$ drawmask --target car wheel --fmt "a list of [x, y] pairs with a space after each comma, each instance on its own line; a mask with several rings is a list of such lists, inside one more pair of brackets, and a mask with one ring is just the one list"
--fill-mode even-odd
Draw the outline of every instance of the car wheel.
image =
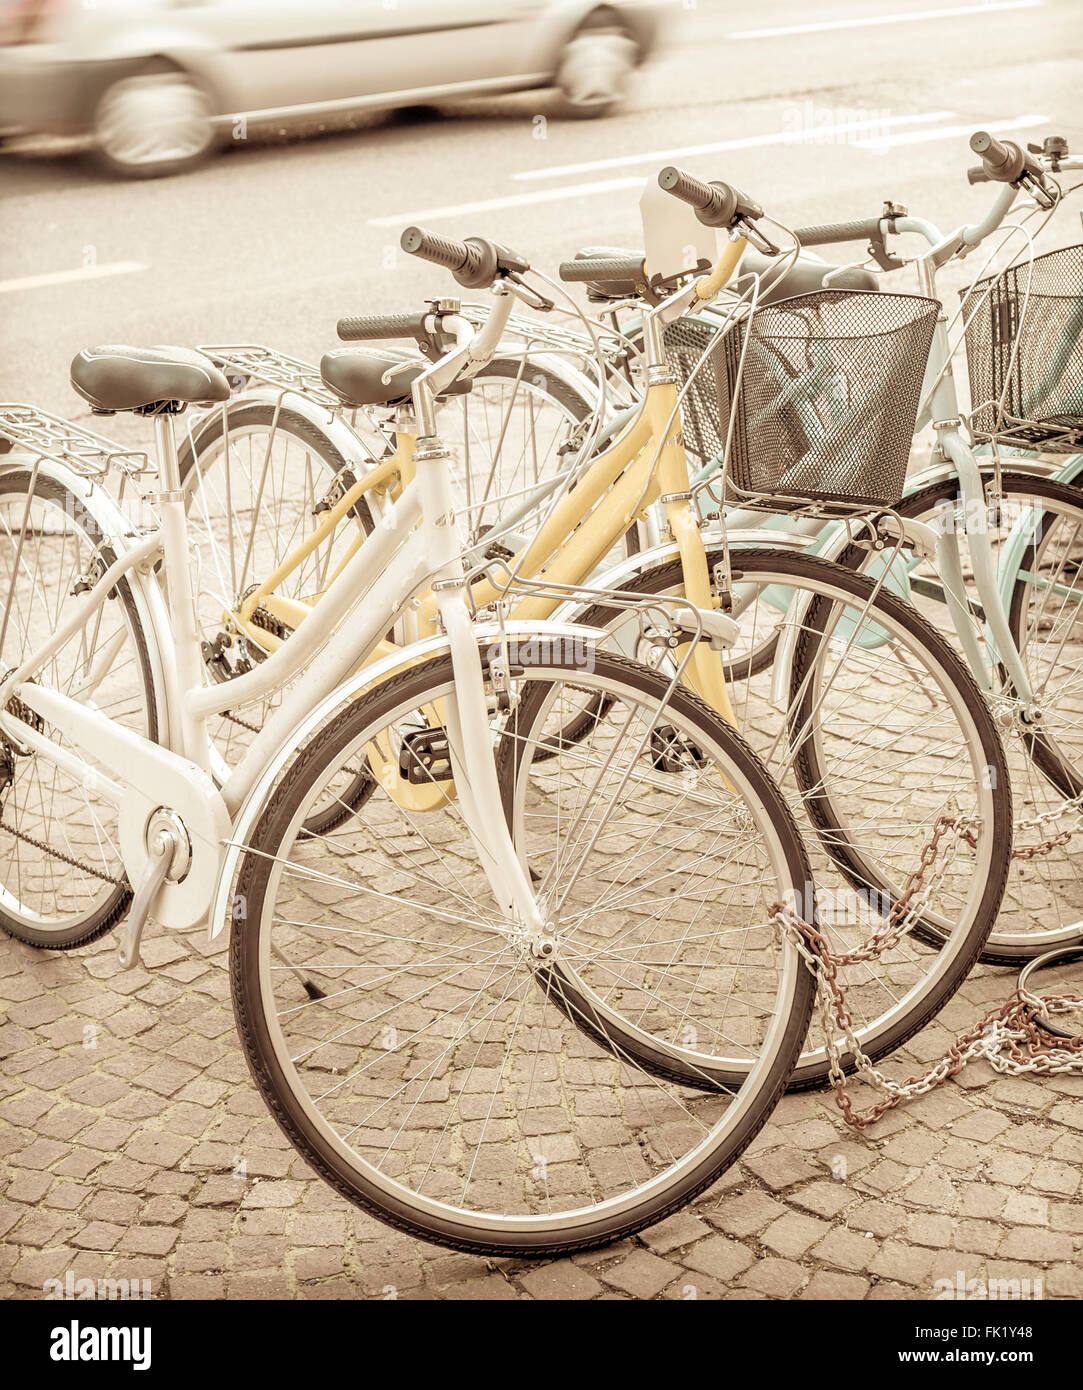
[[630, 76], [640, 60], [638, 45], [615, 19], [602, 12], [595, 19], [589, 19], [573, 36], [565, 47], [557, 70], [556, 85], [561, 93], [564, 114], [576, 118], [594, 118], [607, 114], [623, 99]]
[[97, 105], [93, 128], [97, 161], [110, 173], [127, 178], [151, 178], [180, 172], [195, 166], [209, 153], [214, 143], [213, 108], [209, 93], [189, 75], [175, 68], [142, 71], [119, 80], [106, 89]]

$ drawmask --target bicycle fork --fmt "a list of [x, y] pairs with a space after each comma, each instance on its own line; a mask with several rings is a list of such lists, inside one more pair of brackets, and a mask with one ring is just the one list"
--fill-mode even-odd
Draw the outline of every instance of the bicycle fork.
[[547, 928], [526, 870], [517, 853], [507, 823], [497, 777], [483, 670], [473, 623], [466, 602], [466, 588], [448, 473], [449, 455], [432, 428], [432, 416], [415, 381], [415, 404], [425, 433], [418, 438], [415, 459], [422, 500], [422, 525], [426, 552], [436, 572], [432, 585], [441, 621], [449, 641], [454, 679], [454, 695], [443, 702], [458, 805], [500, 910], [513, 918], [538, 948]]
[[[957, 541], [953, 531], [943, 531], [937, 543], [937, 555], [950, 615], [973, 673], [987, 695], [993, 687], [992, 665], [1002, 662], [1013, 690], [1028, 711], [1033, 703], [1033, 692], [1009, 626], [997, 578], [997, 566], [989, 533], [987, 504], [978, 461], [960, 433], [959, 405], [952, 372], [943, 370], [922, 406], [933, 423], [940, 452], [955, 467], [963, 503], [963, 530], [967, 536], [977, 591], [983, 606], [992, 659], [983, 655], [970, 618]], [[951, 352], [945, 312], [942, 308], [935, 325], [930, 363], [950, 363]], [[928, 256], [916, 262], [921, 293], [937, 299], [934, 262]]]

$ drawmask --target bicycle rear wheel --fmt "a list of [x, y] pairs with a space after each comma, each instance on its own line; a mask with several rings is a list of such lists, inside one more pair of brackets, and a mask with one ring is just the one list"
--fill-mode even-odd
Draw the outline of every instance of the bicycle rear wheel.
[[[901, 511], [957, 535], [977, 638], [988, 653], [996, 688], [989, 702], [1002, 733], [1012, 781], [1015, 843], [1002, 910], [981, 958], [991, 963], [1014, 964], [1083, 939], [1083, 877], [1079, 872], [1079, 816], [1061, 815], [1063, 805], [1083, 793], [1083, 494], [1078, 487], [1030, 474], [1001, 473], [1002, 502], [989, 513], [989, 534], [1000, 569], [1009, 625], [1036, 698], [1040, 717], [1031, 719], [1011, 689], [1006, 672], [988, 643], [978, 596], [972, 585], [966, 531], [982, 519], [967, 515], [956, 479], [943, 479], [905, 499]], [[910, 561], [908, 577], [913, 604], [959, 645], [946, 609], [943, 582], [931, 563]]]
[[[117, 845], [117, 808], [90, 786], [13, 738], [0, 734], [0, 929], [31, 946], [64, 950], [93, 941], [117, 924], [132, 896]], [[47, 474], [15, 469], [0, 472], [0, 591], [5, 603], [0, 671], [14, 669], [65, 621], [75, 600], [117, 557], [86, 501]], [[145, 630], [128, 581], [123, 579], [90, 620], [31, 679], [87, 703], [142, 736], [158, 741], [158, 707]], [[64, 733], [50, 726], [16, 701], [8, 711], [63, 747]]]
[[[357, 536], [371, 532], [374, 520], [365, 496], [352, 507], [332, 536], [279, 584], [272, 599], [258, 606], [250, 623], [242, 626], [235, 614], [242, 598], [270, 575], [312, 533], [325, 507], [346, 494], [364, 468], [364, 454], [359, 444], [357, 458], [345, 458], [332, 438], [305, 415], [270, 401], [237, 399], [214, 411], [183, 439], [179, 452], [180, 477], [186, 496], [196, 604], [204, 662], [210, 679], [218, 684], [250, 671], [293, 630], [274, 598], [303, 603], [321, 591]], [[221, 774], [238, 761], [283, 695], [281, 691], [210, 718], [207, 729], [221, 762]]]
[[[666, 748], [652, 743], [669, 682], [623, 658], [520, 649], [497, 759], [505, 800], [547, 922], [545, 940], [531, 939], [495, 903], [452, 788], [459, 752], [431, 736], [418, 712], [455, 697], [450, 657], [405, 671], [345, 707], [292, 762], [260, 817], [241, 859], [235, 887], [246, 914], [233, 925], [229, 964], [239, 1030], [252, 1074], [280, 1126], [309, 1163], [345, 1197], [400, 1229], [459, 1249], [528, 1255], [589, 1249], [661, 1219], [711, 1184], [765, 1123], [800, 1050], [812, 1007], [812, 977], [769, 917], [776, 899], [801, 902], [809, 889], [804, 849], [777, 790], [741, 737], [682, 689], [665, 706]], [[677, 1017], [709, 1056], [720, 1048], [745, 1067], [734, 1083], [695, 1092], [642, 1066], [640, 1041]], [[640, 1022], [615, 1034], [594, 1010], [580, 1016], [569, 996], [582, 976], [617, 972], [635, 993]], [[581, 702], [584, 692], [604, 695], [607, 712], [592, 735], [532, 769], [530, 754], [564, 701]], [[400, 777], [372, 777], [368, 799], [330, 834], [307, 835], [305, 826], [378, 748]], [[316, 982], [324, 997], [308, 999], [282, 956]], [[427, 810], [410, 809], [412, 793], [424, 793]]]

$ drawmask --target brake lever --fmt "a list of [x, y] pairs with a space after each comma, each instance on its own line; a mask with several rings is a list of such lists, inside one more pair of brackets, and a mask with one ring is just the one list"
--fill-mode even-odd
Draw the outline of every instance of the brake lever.
[[1026, 190], [1031, 195], [1038, 206], [1047, 211], [1053, 209], [1057, 203], [1057, 196], [1046, 187], [1042, 174], [1026, 169], [1016, 182], [1015, 186]]
[[773, 243], [759, 228], [756, 221], [740, 216], [735, 219], [734, 229], [744, 239], [763, 254], [770, 256], [776, 256], [781, 253], [780, 248]]
[[700, 258], [694, 266], [684, 268], [667, 276], [657, 272], [648, 278], [647, 293], [644, 297], [653, 307], [659, 304], [667, 294], [677, 290], [691, 276], [702, 276], [710, 273], [713, 263], [710, 259]]
[[528, 307], [540, 312], [548, 312], [554, 309], [555, 302], [547, 298], [532, 286], [527, 285], [518, 272], [509, 272], [503, 276], [503, 283], [511, 287], [510, 292]]

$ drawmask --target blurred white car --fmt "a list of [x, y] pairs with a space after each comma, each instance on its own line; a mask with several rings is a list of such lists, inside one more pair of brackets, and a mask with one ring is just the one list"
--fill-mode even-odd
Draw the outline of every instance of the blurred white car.
[[558, 87], [569, 115], [602, 115], [619, 101], [630, 73], [652, 50], [660, 25], [661, 0], [369, 0], [0, 0], [0, 129], [92, 136], [101, 161], [114, 173], [145, 177], [174, 172], [195, 164], [243, 122], [329, 114], [362, 107], [392, 107], [492, 92]]

